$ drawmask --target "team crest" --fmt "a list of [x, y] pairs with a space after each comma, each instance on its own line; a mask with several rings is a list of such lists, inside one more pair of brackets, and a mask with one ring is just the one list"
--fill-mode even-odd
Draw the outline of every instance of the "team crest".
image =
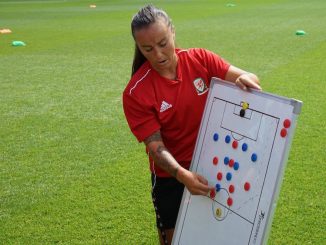
[[201, 95], [207, 92], [208, 90], [208, 89], [203, 79], [202, 78], [198, 78], [194, 80], [193, 83], [195, 87], [198, 94], [199, 95]]

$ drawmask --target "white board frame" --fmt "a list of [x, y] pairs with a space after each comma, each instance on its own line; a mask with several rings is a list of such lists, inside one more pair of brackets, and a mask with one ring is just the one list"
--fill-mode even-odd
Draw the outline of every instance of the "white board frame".
[[[228, 100], [228, 92], [224, 94], [222, 93], [226, 91], [234, 93], [238, 96], [240, 101], [249, 101], [251, 97], [262, 97], [268, 101], [273, 101], [280, 105], [290, 106], [293, 108], [290, 116], [291, 120], [291, 126], [287, 131], [286, 142], [282, 149], [280, 162], [280, 166], [278, 170], [276, 180], [273, 188], [273, 192], [268, 204], [269, 208], [264, 213], [262, 219], [265, 219], [262, 225], [257, 223], [261, 218], [258, 213], [258, 207], [255, 217], [255, 221], [253, 225], [252, 232], [256, 228], [257, 230], [255, 239], [252, 238], [253, 232], [250, 235], [249, 241], [244, 241], [240, 244], [265, 244], [268, 239], [269, 231], [271, 226], [274, 213], [285, 169], [297, 119], [297, 116], [301, 113], [302, 102], [295, 99], [292, 99], [252, 89], [248, 91], [244, 91], [240, 89], [232, 83], [221, 80], [217, 78], [212, 78], [210, 88], [198, 136], [190, 169], [192, 171], [197, 172], [198, 168], [198, 162], [201, 146], [204, 142], [204, 131], [208, 124], [209, 116], [209, 111], [212, 106], [213, 100], [217, 98]], [[191, 205], [191, 198], [197, 198], [198, 196], [192, 196], [186, 188], [185, 189], [182, 199], [173, 239], [172, 244], [177, 245], [186, 244], [183, 240], [184, 236], [187, 236], [187, 245], [191, 245], [191, 236], [200, 236], [202, 240], [201, 244], [212, 244], [205, 240], [205, 234], [196, 234], [187, 232], [184, 228], [184, 224], [188, 215], [187, 210], [188, 206]], [[269, 109], [268, 105], [261, 104], [257, 110], [263, 111]], [[199, 224], [194, 220], [196, 226], [205, 226], [205, 224]], [[216, 244], [220, 244], [218, 240], [216, 240]], [[276, 115], [279, 112], [275, 112]], [[256, 217], [258, 217], [257, 222]]]

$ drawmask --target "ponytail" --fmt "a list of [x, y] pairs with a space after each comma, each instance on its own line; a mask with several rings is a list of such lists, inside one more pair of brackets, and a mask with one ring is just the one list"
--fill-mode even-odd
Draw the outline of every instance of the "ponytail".
[[[171, 28], [172, 24], [171, 20], [164, 10], [162, 10], [157, 8], [150, 4], [146, 6], [139, 10], [139, 12], [135, 15], [134, 16], [131, 23], [131, 29], [132, 35], [135, 41], [135, 31], [136, 31], [148, 26], [153, 23], [159, 18], [163, 19], [167, 24]], [[132, 68], [132, 75], [134, 75], [137, 71], [146, 61], [146, 59], [139, 49], [136, 43], [135, 44], [135, 48], [133, 61]]]
[[136, 73], [139, 68], [146, 62], [146, 58], [145, 57], [141, 52], [138, 47], [136, 43], [135, 46], [134, 57], [133, 61], [132, 68], [132, 76]]

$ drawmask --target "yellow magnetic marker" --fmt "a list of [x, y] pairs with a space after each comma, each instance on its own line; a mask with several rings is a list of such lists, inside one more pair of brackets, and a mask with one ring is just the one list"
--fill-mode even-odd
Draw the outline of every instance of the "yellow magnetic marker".
[[246, 110], [247, 109], [249, 108], [249, 104], [247, 102], [243, 102], [242, 105], [242, 109]]
[[217, 208], [216, 211], [216, 213], [215, 213], [217, 217], [221, 217], [222, 216], [222, 212], [221, 208]]

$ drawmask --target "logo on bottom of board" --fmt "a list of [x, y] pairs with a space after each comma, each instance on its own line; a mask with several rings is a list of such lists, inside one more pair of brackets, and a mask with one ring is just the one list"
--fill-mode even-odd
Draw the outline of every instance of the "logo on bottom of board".
[[260, 227], [261, 224], [264, 219], [265, 215], [265, 211], [264, 213], [261, 209], [261, 213], [259, 215], [257, 225], [255, 231], [255, 233], [253, 243], [255, 244], [256, 242]]

